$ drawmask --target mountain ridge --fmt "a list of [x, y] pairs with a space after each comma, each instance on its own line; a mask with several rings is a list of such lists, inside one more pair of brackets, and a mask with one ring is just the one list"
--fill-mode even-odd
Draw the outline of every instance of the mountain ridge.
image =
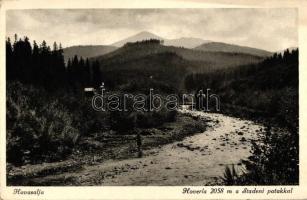
[[204, 40], [200, 38], [188, 37], [183, 37], [172, 39], [162, 38], [164, 37], [159, 36], [156, 34], [147, 31], [143, 31], [138, 33], [118, 41], [111, 44], [110, 45], [112, 46], [121, 47], [125, 45], [126, 43], [131, 42], [129, 43], [134, 42], [151, 39], [155, 39], [162, 40], [164, 41], [164, 45], [168, 46], [172, 46], [188, 48], [193, 48], [201, 44], [206, 43], [211, 41], [207, 40]]
[[107, 45], [75, 45], [63, 49], [63, 52], [65, 63], [67, 63], [69, 58], [70, 59], [72, 59], [76, 54], [78, 57], [89, 58], [94, 57], [106, 54], [117, 49], [118, 48], [113, 46]]
[[[163, 45], [172, 48], [182, 48], [184, 52], [188, 49], [205, 52], [228, 53], [234, 53], [249, 54], [254, 56], [267, 57], [272, 55], [274, 53], [261, 49], [233, 44], [229, 44], [221, 42], [216, 42], [208, 40], [204, 40], [200, 38], [186, 37], [182, 37], [175, 39], [166, 39], [155, 34], [147, 31], [143, 31], [136, 34], [123, 39], [113, 43], [109, 45], [79, 45], [68, 47], [64, 49], [64, 54], [65, 62], [67, 62], [68, 58], [72, 58], [75, 54], [76, 56], [85, 58], [87, 57], [89, 58], [102, 56], [110, 53], [122, 47], [127, 43], [133, 43], [139, 41], [147, 40], [152, 39], [163, 40]], [[202, 54], [198, 52], [197, 54]]]
[[251, 47], [238, 45], [225, 43], [221, 42], [208, 42], [210, 43], [203, 44], [194, 48], [196, 50], [198, 50], [208, 52], [225, 52], [240, 53], [244, 53], [258, 56], [267, 57], [272, 55], [274, 53], [265, 50]]
[[147, 42], [143, 44], [141, 43], [126, 45], [111, 52], [107, 54], [100, 56], [94, 57], [90, 60], [96, 60], [106, 67], [116, 64], [120, 65], [125, 62], [133, 62], [133, 60], [138, 59], [142, 57], [147, 56], [164, 53], [174, 53], [186, 60], [193, 63], [193, 66], [189, 66], [197, 70], [218, 69], [228, 67], [230, 67], [247, 64], [256, 63], [263, 60], [265, 57], [258, 56], [247, 54], [242, 53], [220, 52], [206, 52], [198, 50], [191, 49], [179, 47], [170, 46], [166, 46], [161, 44], [153, 43], [152, 44]]

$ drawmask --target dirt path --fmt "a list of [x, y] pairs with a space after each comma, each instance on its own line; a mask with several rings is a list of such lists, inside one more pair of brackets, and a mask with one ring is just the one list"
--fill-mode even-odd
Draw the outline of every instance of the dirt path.
[[52, 179], [61, 178], [72, 178], [81, 185], [118, 185], [122, 186], [127, 185], [137, 185], [141, 186], [148, 185], [202, 185], [215, 184], [219, 177], [223, 175], [226, 165], [235, 165], [237, 169], [242, 168], [241, 160], [250, 156], [250, 140], [257, 138], [263, 127], [252, 122], [219, 114], [206, 113], [195, 111], [182, 110], [181, 112], [188, 113], [194, 116], [198, 116], [207, 118], [211, 120], [210, 128], [206, 131], [187, 138], [182, 141], [173, 143], [144, 152], [145, 157], [119, 161], [111, 161], [105, 162], [99, 165], [89, 166], [78, 172], [58, 175], [59, 177], [52, 177]]

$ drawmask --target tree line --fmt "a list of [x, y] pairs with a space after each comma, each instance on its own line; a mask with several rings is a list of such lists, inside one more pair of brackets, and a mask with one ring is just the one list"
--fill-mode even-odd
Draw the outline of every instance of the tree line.
[[152, 39], [147, 39], [140, 41], [132, 42], [128, 42], [123, 46], [130, 46], [145, 45], [160, 45], [164, 44], [164, 40], [155, 39], [151, 38]]
[[89, 59], [79, 58], [76, 56], [69, 60], [66, 65], [64, 61], [63, 50], [61, 43], [59, 45], [54, 41], [52, 48], [47, 45], [46, 41], [42, 41], [42, 43], [38, 45], [35, 39], [31, 45], [29, 37], [19, 38], [15, 33], [14, 42], [9, 38], [6, 39], [6, 76], [7, 80], [15, 80], [29, 84], [38, 85], [49, 89], [63, 87], [81, 87], [98, 86], [102, 80], [99, 62], [97, 61], [90, 62]]
[[265, 59], [262, 62], [255, 64], [244, 65], [233, 68], [224, 69], [216, 70], [212, 72], [208, 73], [197, 73], [189, 74], [185, 79], [185, 88], [190, 91], [194, 91], [203, 88], [208, 88], [219, 89], [223, 88], [231, 83], [236, 86], [241, 84], [242, 81], [249, 79], [248, 84], [254, 88], [263, 89], [274, 89], [283, 87], [288, 86], [298, 88], [298, 58], [299, 50], [295, 49], [291, 51], [288, 49], [281, 53], [274, 53], [272, 56]]

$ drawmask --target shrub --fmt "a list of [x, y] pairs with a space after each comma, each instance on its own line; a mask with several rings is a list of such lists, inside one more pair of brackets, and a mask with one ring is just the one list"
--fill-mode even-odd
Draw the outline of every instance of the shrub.
[[173, 111], [159, 110], [161, 111], [143, 112], [114, 112], [110, 112], [110, 121], [111, 129], [119, 132], [123, 132], [131, 130], [134, 128], [150, 128], [159, 126], [166, 122], [171, 122], [176, 120], [177, 112], [178, 111]]
[[120, 132], [128, 131], [133, 129], [134, 127], [135, 129], [135, 118], [134, 113], [129, 112], [113, 111], [114, 112], [110, 112], [110, 128], [113, 130]]
[[298, 133], [293, 133], [277, 131], [272, 131], [269, 126], [266, 130], [264, 139], [259, 143], [252, 142], [252, 155], [245, 163], [247, 171], [243, 174], [235, 179], [236, 173], [232, 170], [226, 168], [225, 173], [223, 178], [225, 185], [295, 185], [299, 184], [299, 176], [298, 137]]
[[80, 135], [79, 130], [74, 127], [72, 116], [58, 100], [49, 97], [45, 98], [45, 91], [28, 86], [23, 85], [19, 83], [8, 83], [7, 90], [7, 111], [6, 115], [7, 123], [7, 156], [8, 162], [18, 165], [26, 163], [31, 163], [61, 159], [69, 154], [71, 148], [77, 141]]
[[110, 111], [110, 126], [112, 130], [115, 130], [122, 133], [131, 130], [135, 128], [150, 128], [155, 127], [161, 125], [166, 122], [171, 122], [176, 120], [177, 113], [178, 112], [174, 110], [172, 111], [168, 110], [165, 106], [161, 106], [161, 110], [149, 111], [149, 105], [147, 101], [146, 104], [147, 102], [145, 109], [147, 109], [147, 111], [136, 111], [133, 107], [133, 102], [130, 98], [126, 103], [126, 107], [127, 111]]

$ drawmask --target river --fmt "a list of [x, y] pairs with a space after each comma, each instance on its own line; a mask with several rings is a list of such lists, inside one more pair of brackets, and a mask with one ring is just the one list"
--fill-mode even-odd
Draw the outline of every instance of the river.
[[[134, 185], [165, 185], [169, 186], [188, 185], [209, 185], [218, 183], [227, 165], [234, 165], [239, 173], [243, 170], [242, 160], [247, 159], [251, 154], [251, 140], [257, 140], [260, 134], [263, 130], [263, 126], [255, 123], [251, 121], [227, 116], [222, 114], [208, 113], [197, 111], [186, 110], [179, 110], [183, 113], [206, 118], [210, 120], [210, 128], [202, 133], [197, 133], [194, 135], [186, 138], [182, 141], [169, 144], [146, 152], [145, 157], [119, 161], [112, 161], [93, 167], [87, 169], [88, 175], [95, 171], [99, 170], [103, 176], [102, 185], [119, 185], [123, 186]], [[87, 183], [82, 180], [83, 184]], [[86, 179], [90, 177], [83, 177]], [[89, 182], [87, 184], [94, 184]]]

